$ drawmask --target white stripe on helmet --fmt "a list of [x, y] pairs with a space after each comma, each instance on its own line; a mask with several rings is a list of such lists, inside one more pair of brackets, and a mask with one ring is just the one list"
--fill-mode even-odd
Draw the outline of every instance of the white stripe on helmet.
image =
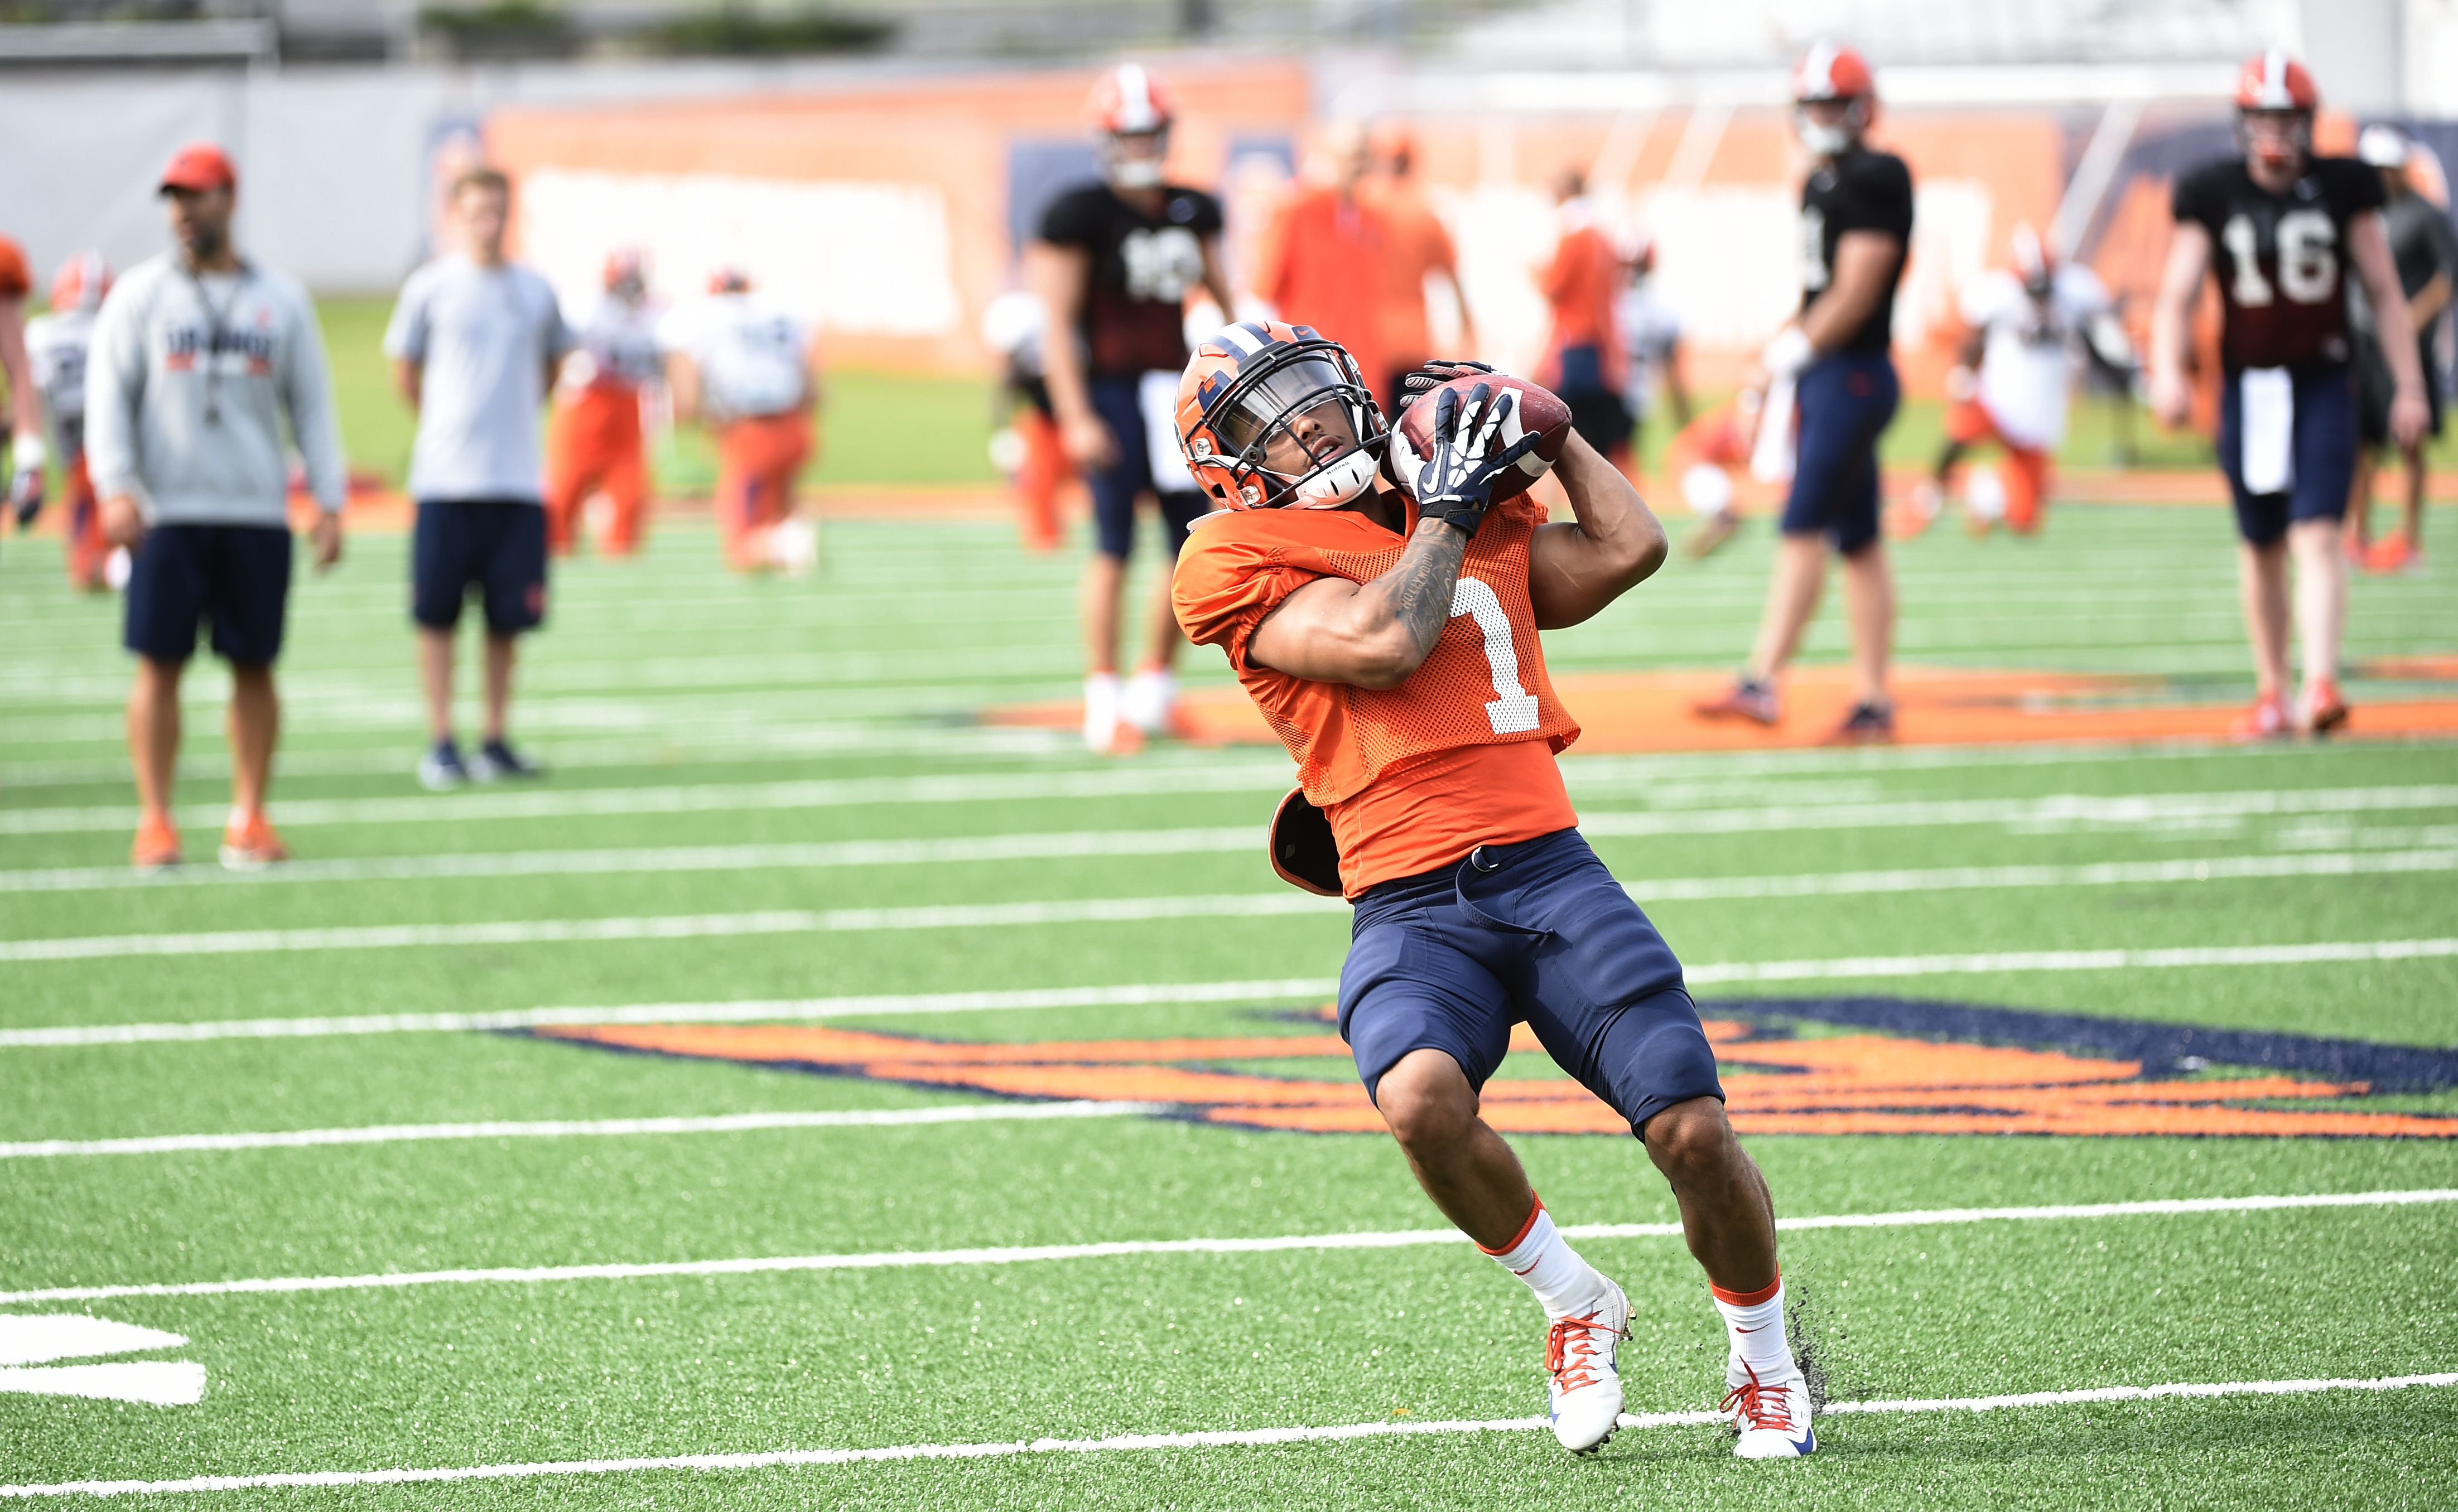
[[1814, 44], [1802, 64], [1799, 93], [1801, 97], [1812, 99], [1831, 97], [1837, 93], [1832, 71], [1840, 52], [1840, 46], [1830, 41], [1822, 40]]
[[1161, 123], [1159, 112], [1152, 94], [1150, 76], [1140, 64], [1121, 64], [1116, 71], [1120, 105], [1114, 130], [1127, 133], [1140, 133], [1157, 130]]
[[1260, 332], [1250, 323], [1240, 322], [1225, 327], [1221, 334], [1223, 338], [1244, 354], [1252, 355], [1260, 351], [1268, 341], [1267, 333]]

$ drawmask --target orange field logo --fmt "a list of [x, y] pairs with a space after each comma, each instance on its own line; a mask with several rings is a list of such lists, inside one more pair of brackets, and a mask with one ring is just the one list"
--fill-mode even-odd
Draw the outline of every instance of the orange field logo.
[[[2366, 1051], [2385, 1056], [2405, 1087], [2458, 1085], [2458, 1055], [2285, 1036], [2227, 1033], [1887, 1000], [1851, 1000], [1838, 1004], [1751, 1005], [1752, 1010], [1829, 1019], [1830, 1033], [1802, 1034], [1783, 1025], [1708, 1019], [1735, 1124], [1745, 1132], [2458, 1137], [2458, 1118], [2336, 1107], [2377, 1090], [2374, 1080], [2210, 1067], [2212, 1058], [2167, 1056], [2168, 1065], [2146, 1073], [2146, 1058], [1841, 1029], [1833, 1020], [2004, 1038], [2003, 1025], [2082, 1025], [2095, 1046], [2136, 1030], [2161, 1045], [2201, 1039], [2257, 1067], [2365, 1065]], [[743, 1063], [1019, 1099], [1148, 1101], [1200, 1122], [1322, 1133], [1379, 1131], [1384, 1125], [1354, 1077], [1321, 1063], [1348, 1060], [1343, 1041], [1319, 1029], [1274, 1035], [1006, 1044], [956, 1042], [807, 1025], [680, 1025], [543, 1026], [544, 1037], [628, 1050]], [[1627, 1126], [1574, 1080], [1558, 1075], [1524, 1025], [1510, 1046], [1543, 1066], [1544, 1076], [1513, 1077], [1514, 1062], [1484, 1087], [1483, 1114], [1495, 1129], [1511, 1133], [1627, 1133]]]

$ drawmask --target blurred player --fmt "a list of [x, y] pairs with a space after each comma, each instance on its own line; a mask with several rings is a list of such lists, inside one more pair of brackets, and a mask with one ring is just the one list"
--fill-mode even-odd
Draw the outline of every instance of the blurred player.
[[[459, 175], [449, 198], [457, 249], [417, 269], [404, 286], [385, 339], [399, 391], [419, 415], [408, 486], [417, 507], [412, 544], [412, 604], [428, 719], [428, 748], [416, 768], [422, 784], [439, 792], [468, 782], [536, 777], [540, 770], [508, 744], [508, 715], [517, 637], [540, 626], [547, 607], [547, 557], [538, 419], [572, 341], [550, 284], [538, 273], [506, 259], [510, 183], [498, 170], [477, 166]], [[455, 631], [471, 590], [481, 596], [485, 622], [483, 741], [465, 763], [451, 720]]]
[[[2418, 339], [2419, 361], [2429, 412], [2428, 434], [2437, 438], [2443, 430], [2443, 398], [2431, 334], [2450, 302], [2453, 281], [2458, 280], [2458, 238], [2446, 212], [2411, 187], [2407, 166], [2412, 147], [2398, 128], [2379, 124], [2365, 129], [2359, 138], [2359, 156], [2380, 173], [2387, 199], [2382, 214], [2385, 231]], [[2356, 564], [2373, 571], [2401, 571], [2421, 566], [2427, 465], [2422, 441], [2398, 448], [2406, 473], [2405, 528], [2374, 542], [2369, 531], [2376, 453], [2389, 443], [2388, 420], [2396, 386], [2360, 285], [2349, 301], [2357, 341], [2362, 438], [2346, 533]]]
[[1668, 442], [1663, 458], [1663, 474], [1673, 480], [1686, 506], [1700, 522], [1684, 540], [1684, 553], [1696, 561], [1713, 553], [1738, 531], [1736, 477], [1751, 468], [1764, 401], [1764, 390], [1745, 387], [1729, 401], [1696, 416]]
[[[1446, 389], [1434, 397], [1429, 459], [1406, 492], [1377, 482], [1387, 436], [1361, 368], [1335, 344], [1278, 322], [1233, 325], [1196, 353], [1184, 379], [1178, 423], [1200, 479], [1231, 507], [1198, 528], [1175, 577], [1176, 608], [1192, 639], [1221, 646], [1242, 685], [1298, 760], [1302, 788], [1284, 799], [1271, 832], [1274, 865], [1292, 882], [1356, 904], [1337, 1018], [1365, 1088], [1435, 1206], [1534, 1293], [1547, 1313], [1551, 1421], [1564, 1447], [1587, 1453], [1613, 1435], [1624, 1401], [1616, 1356], [1632, 1318], [1625, 1294], [1572, 1249], [1532, 1190], [1514, 1151], [1478, 1114], [1479, 1090], [1503, 1059], [1515, 1022], [1526, 1021], [1556, 1062], [1625, 1118], [1677, 1193], [1687, 1237], [1728, 1323], [1728, 1411], [1744, 1458], [1804, 1455], [1815, 1449], [1809, 1393], [1786, 1345], [1773, 1212], [1766, 1186], [1727, 1123], [1713, 1054], [1670, 947], [1580, 837], [1554, 755], [1579, 734], [1551, 688], [1538, 632], [1587, 621], [1661, 565], [1664, 535], [1626, 477], [1573, 432], [1554, 468], [1577, 518], [1556, 525], [1526, 494], [1489, 507], [1497, 480], [1535, 440], [1503, 441], [1514, 396]], [[1410, 383], [1437, 382], [1469, 370], [1440, 363]]]
[[1551, 309], [1551, 329], [1540, 373], [1570, 408], [1575, 429], [1586, 442], [1617, 466], [1627, 467], [1634, 422], [1622, 393], [1627, 369], [1616, 323], [1616, 299], [1623, 282], [1621, 259], [1609, 236], [1595, 222], [1594, 207], [1586, 197], [1583, 175], [1565, 169], [1553, 185], [1561, 230], [1548, 267], [1538, 277], [1538, 288]]
[[1051, 407], [1042, 351], [1049, 318], [1042, 301], [1026, 290], [1010, 290], [991, 301], [983, 318], [984, 342], [1004, 360], [1002, 385], [1007, 425], [992, 439], [993, 462], [1010, 476], [1017, 495], [1020, 532], [1029, 551], [1052, 552], [1065, 542], [1058, 494], [1072, 471]]
[[1693, 409], [1681, 363], [1681, 324], [1677, 315], [1654, 289], [1656, 252], [1652, 238], [1641, 237], [1622, 251], [1622, 282], [1614, 302], [1614, 324], [1625, 359], [1624, 405], [1631, 418], [1633, 456], [1641, 450], [1645, 424], [1654, 410], [1659, 386], [1677, 427], [1686, 428], [1693, 423]]
[[[2345, 265], [2351, 259], [2369, 298], [2395, 389], [2386, 421], [2390, 439], [2402, 447], [2417, 444], [2429, 421], [2415, 336], [2383, 224], [2384, 189], [2378, 172], [2353, 159], [2317, 157], [2310, 147], [2318, 93], [2302, 65], [2274, 49], [2246, 63], [2237, 92], [2239, 154], [2207, 163], [2178, 178], [2174, 194], [2175, 234], [2155, 310], [2150, 396], [2156, 417], [2171, 426], [2186, 424], [2192, 403], [2184, 367], [2191, 307], [2208, 272], [2218, 277], [2222, 301], [2222, 388], [2217, 450], [2237, 511], [2242, 601], [2259, 680], [2257, 701], [2240, 733], [2256, 738], [2337, 729], [2349, 716], [2336, 680], [2347, 593], [2341, 531], [2355, 470], [2359, 427], [2348, 328]], [[2284, 695], [2290, 673], [2288, 562], [2297, 563], [2295, 604], [2303, 645], [2305, 684], [2299, 708], [2291, 713]]]
[[313, 303], [296, 280], [238, 254], [230, 239], [237, 173], [220, 149], [198, 143], [179, 150], [157, 181], [178, 249], [133, 267], [101, 302], [91, 340], [84, 407], [86, 454], [109, 539], [132, 552], [124, 609], [124, 644], [137, 660], [126, 728], [141, 812], [131, 862], [143, 872], [178, 864], [182, 851], [173, 811], [181, 724], [180, 685], [202, 622], [211, 624], [211, 648], [229, 664], [232, 810], [219, 854], [225, 867], [245, 871], [288, 860], [264, 810], [281, 717], [273, 667], [282, 646], [293, 561], [284, 430], [302, 454], [319, 515], [310, 534], [318, 570], [329, 570], [342, 551], [346, 463]]
[[677, 420], [700, 419], [716, 434], [720, 461], [714, 506], [727, 564], [738, 571], [807, 572], [817, 561], [816, 527], [794, 516], [796, 484], [814, 448], [813, 406], [819, 402], [817, 343], [801, 321], [757, 296], [747, 272], [729, 266], [711, 276], [708, 298], [677, 310], [667, 327], [668, 363]]
[[1985, 274], [1964, 292], [1961, 308], [1967, 327], [1948, 380], [1947, 442], [1928, 479], [1899, 515], [1898, 535], [1916, 535], [1938, 516], [1956, 469], [1973, 446], [1994, 443], [2005, 452], [2002, 472], [1976, 472], [1968, 486], [1966, 503], [1972, 530], [1985, 534], [2001, 517], [2016, 533], [2032, 534], [2041, 524], [2053, 453], [2064, 440], [2073, 388], [2087, 352], [2114, 368], [2131, 367], [2132, 355], [2105, 286], [2090, 268], [2054, 258], [2032, 226], [2018, 223], [2011, 236], [2011, 266]]
[[1781, 717], [1777, 682], [1817, 608], [1829, 549], [1842, 558], [1853, 652], [1854, 704], [1834, 738], [1850, 741], [1892, 739], [1896, 719], [1886, 681], [1895, 611], [1893, 587], [1880, 529], [1879, 439], [1896, 411], [1901, 391], [1889, 350], [1893, 305], [1912, 226], [1913, 184], [1903, 159], [1864, 144], [1878, 106], [1872, 72], [1857, 52], [1823, 43], [1812, 49], [1794, 74], [1795, 127], [1814, 160], [1802, 193], [1803, 293], [1800, 317], [1767, 343], [1760, 364], [1772, 381], [1791, 380], [1797, 399], [1798, 452], [1768, 597], [1750, 661], [1728, 694], [1696, 709], [1704, 717], [1738, 717], [1771, 726]]
[[1140, 65], [1114, 67], [1096, 85], [1087, 105], [1104, 176], [1060, 196], [1051, 204], [1025, 256], [1029, 285], [1044, 301], [1050, 319], [1043, 348], [1049, 395], [1066, 452], [1091, 487], [1097, 541], [1081, 590], [1087, 663], [1084, 738], [1095, 752], [1126, 749], [1169, 727], [1177, 700], [1173, 667], [1180, 639], [1164, 583], [1151, 620], [1151, 646], [1132, 681], [1122, 685], [1117, 674], [1121, 601], [1140, 495], [1153, 492], [1163, 519], [1165, 549], [1173, 561], [1192, 522], [1210, 507], [1188, 475], [1173, 425], [1177, 385], [1188, 354], [1184, 332], [1187, 300], [1199, 287], [1225, 312], [1234, 308], [1219, 257], [1222, 210], [1214, 197], [1165, 179], [1173, 110], [1167, 95]]
[[1349, 349], [1367, 373], [1379, 377], [1388, 371], [1382, 341], [1385, 296], [1385, 265], [1394, 261], [1398, 250], [1380, 212], [1361, 197], [1372, 162], [1364, 127], [1341, 122], [1331, 130], [1323, 149], [1332, 174], [1328, 182], [1300, 182], [1280, 203], [1260, 242], [1253, 291], [1283, 322], [1308, 325]]
[[113, 548], [103, 534], [99, 505], [91, 483], [84, 446], [85, 384], [95, 315], [112, 283], [112, 270], [97, 251], [73, 256], [56, 271], [50, 293], [50, 311], [28, 322], [24, 335], [33, 385], [47, 410], [61, 469], [66, 515], [63, 532], [67, 570], [72, 585], [87, 592], [107, 590]]
[[1428, 315], [1430, 280], [1439, 277], [1456, 305], [1459, 351], [1477, 351], [1476, 330], [1460, 280], [1456, 248], [1446, 226], [1427, 202], [1415, 176], [1416, 143], [1406, 128], [1388, 122], [1375, 125], [1367, 135], [1376, 171], [1358, 186], [1359, 198], [1381, 217], [1385, 230], [1379, 341], [1385, 370], [1367, 374], [1378, 383], [1377, 396], [1397, 412], [1402, 377], [1428, 361], [1433, 344]]
[[544, 503], [549, 549], [558, 555], [576, 549], [583, 505], [592, 494], [602, 491], [612, 508], [598, 545], [607, 556], [628, 556], [639, 549], [644, 522], [648, 478], [641, 413], [644, 391], [660, 379], [664, 359], [657, 333], [659, 312], [649, 302], [644, 260], [638, 250], [626, 248], [610, 255], [604, 270], [604, 290], [574, 329], [576, 359], [565, 365], [563, 385], [550, 422]]
[[44, 501], [47, 451], [42, 435], [41, 404], [30, 368], [26, 345], [24, 304], [31, 289], [31, 273], [22, 249], [12, 239], [0, 235], [0, 379], [7, 383], [10, 404], [5, 425], [0, 425], [0, 438], [11, 445], [9, 501], [21, 531], [31, 527]]

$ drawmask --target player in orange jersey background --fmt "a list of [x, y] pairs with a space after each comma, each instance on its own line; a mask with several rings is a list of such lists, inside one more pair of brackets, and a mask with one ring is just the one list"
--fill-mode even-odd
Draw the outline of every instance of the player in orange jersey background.
[[[1622, 472], [1572, 433], [1555, 466], [1576, 520], [1557, 525], [1525, 493], [1492, 504], [1498, 484], [1536, 444], [1518, 425], [1513, 393], [1450, 386], [1412, 403], [1434, 405], [1429, 458], [1403, 490], [1379, 477], [1388, 436], [1364, 375], [1349, 353], [1307, 329], [1273, 321], [1231, 325], [1195, 353], [1179, 390], [1178, 430], [1197, 481], [1225, 508], [1196, 528], [1174, 576], [1174, 605], [1190, 639], [1222, 647], [1240, 682], [1297, 760], [1302, 783], [1273, 826], [1274, 865], [1300, 886], [1344, 894], [1357, 905], [1337, 1015], [1363, 1081], [1427, 1194], [1452, 1222], [1531, 1288], [1548, 1313], [1552, 1422], [1563, 1446], [1583, 1454], [1612, 1436], [1623, 1402], [1615, 1352], [1631, 1318], [1625, 1294], [1573, 1251], [1533, 1191], [1513, 1151], [1479, 1115], [1479, 1093], [1524, 1019], [1557, 1063], [1625, 1117], [1678, 1196], [1686, 1233], [1728, 1322], [1730, 1411], [1745, 1459], [1809, 1454], [1815, 1447], [1807, 1388], [1785, 1342], [1771, 1199], [1726, 1119], [1713, 1054], [1671, 948], [1581, 839], [1554, 756], [1579, 734], [1547, 678], [1539, 632], [1586, 621], [1661, 565], [1665, 536]], [[1445, 363], [1409, 378], [1409, 392], [1489, 369]]]
[[23, 530], [30, 526], [43, 502], [47, 450], [43, 440], [41, 408], [30, 369], [25, 340], [24, 303], [31, 289], [31, 268], [19, 244], [0, 235], [0, 379], [5, 379], [9, 393], [8, 424], [0, 431], [10, 442], [12, 454], [8, 494]]
[[[31, 383], [48, 413], [62, 476], [66, 568], [73, 586], [84, 591], [102, 591], [111, 586], [113, 548], [103, 532], [100, 507], [85, 459], [84, 433], [86, 372], [96, 315], [113, 280], [113, 272], [99, 252], [90, 250], [72, 256], [56, 270], [50, 293], [50, 310], [26, 323], [25, 340]], [[129, 563], [122, 557], [117, 573], [123, 583]], [[21, 528], [31, 523], [21, 515]]]
[[1397, 409], [1403, 377], [1429, 361], [1433, 347], [1429, 320], [1428, 279], [1439, 274], [1457, 307], [1458, 350], [1475, 352], [1480, 344], [1460, 280], [1456, 247], [1448, 231], [1427, 199], [1415, 176], [1417, 147], [1413, 136], [1404, 126], [1385, 122], [1368, 132], [1375, 171], [1357, 187], [1360, 199], [1382, 218], [1385, 238], [1379, 332], [1383, 371], [1367, 370], [1379, 399]]
[[640, 545], [647, 498], [648, 477], [641, 415], [642, 392], [660, 378], [664, 355], [657, 332], [659, 314], [649, 302], [644, 259], [635, 249], [618, 249], [606, 260], [603, 296], [572, 325], [580, 350], [564, 368], [564, 383], [549, 424], [545, 505], [550, 550], [568, 555], [577, 548], [581, 507], [591, 494], [602, 491], [612, 507], [598, 546], [609, 556], [631, 555]]

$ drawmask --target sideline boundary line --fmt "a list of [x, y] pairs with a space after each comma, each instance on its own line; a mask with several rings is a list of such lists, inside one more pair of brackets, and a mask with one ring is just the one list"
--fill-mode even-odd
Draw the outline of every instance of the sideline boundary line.
[[903, 1108], [786, 1111], [579, 1120], [499, 1121], [348, 1127], [290, 1130], [0, 1143], [0, 1159], [177, 1153], [469, 1140], [660, 1135], [854, 1127], [921, 1126], [957, 1123], [1060, 1120], [1162, 1113], [1169, 1105], [1131, 1101], [1070, 1100], [1046, 1103], [1013, 1102], [962, 1104]]
[[[491, 1030], [561, 1024], [802, 1021], [856, 1016], [892, 1016], [1083, 1006], [1265, 1003], [1305, 998], [1321, 1000], [1338, 991], [1337, 978], [1300, 979], [793, 1000], [752, 1000], [442, 1013], [65, 1025], [0, 1029], [0, 1049], [378, 1033]], [[2274, 945], [2015, 952], [1703, 963], [1684, 968], [1687, 984], [1908, 978], [1925, 976], [2404, 962], [2458, 957], [2458, 938]]]
[[[1241, 1447], [1438, 1435], [1531, 1432], [1551, 1426], [1545, 1418], [1372, 1422], [1221, 1431], [1132, 1434], [1092, 1438], [728, 1453], [357, 1471], [317, 1471], [151, 1481], [125, 1480], [0, 1485], [0, 1499], [145, 1495], [282, 1488], [333, 1487], [629, 1474], [662, 1471], [721, 1472], [931, 1460], [987, 1460], [1029, 1455]], [[2100, 1387], [1959, 1398], [1881, 1399], [1829, 1403], [1821, 1416], [1881, 1416], [1990, 1411], [2087, 1403], [2299, 1395], [2338, 1391], [2383, 1392], [2458, 1385], [2458, 1372], [2372, 1378], [2322, 1378]], [[1621, 1428], [1705, 1426], [1726, 1420], [1719, 1412], [1623, 1413]]]
[[[561, 1266], [484, 1268], [316, 1276], [263, 1277], [178, 1283], [127, 1283], [0, 1292], [0, 1304], [97, 1300], [120, 1297], [212, 1296], [387, 1290], [430, 1285], [533, 1284], [569, 1281], [1003, 1265], [1147, 1255], [1228, 1254], [1396, 1249], [1466, 1243], [1465, 1234], [1448, 1229], [1244, 1237], [1108, 1241], [1068, 1245], [1017, 1246]], [[2400, 1191], [2173, 1199], [2021, 1208], [1948, 1209], [1778, 1218], [1779, 1232], [1929, 1227], [1984, 1223], [2458, 1203], [2458, 1188]], [[1572, 1238], [1649, 1238], [1680, 1236], [1678, 1222], [1566, 1225], [1561, 1232]]]

